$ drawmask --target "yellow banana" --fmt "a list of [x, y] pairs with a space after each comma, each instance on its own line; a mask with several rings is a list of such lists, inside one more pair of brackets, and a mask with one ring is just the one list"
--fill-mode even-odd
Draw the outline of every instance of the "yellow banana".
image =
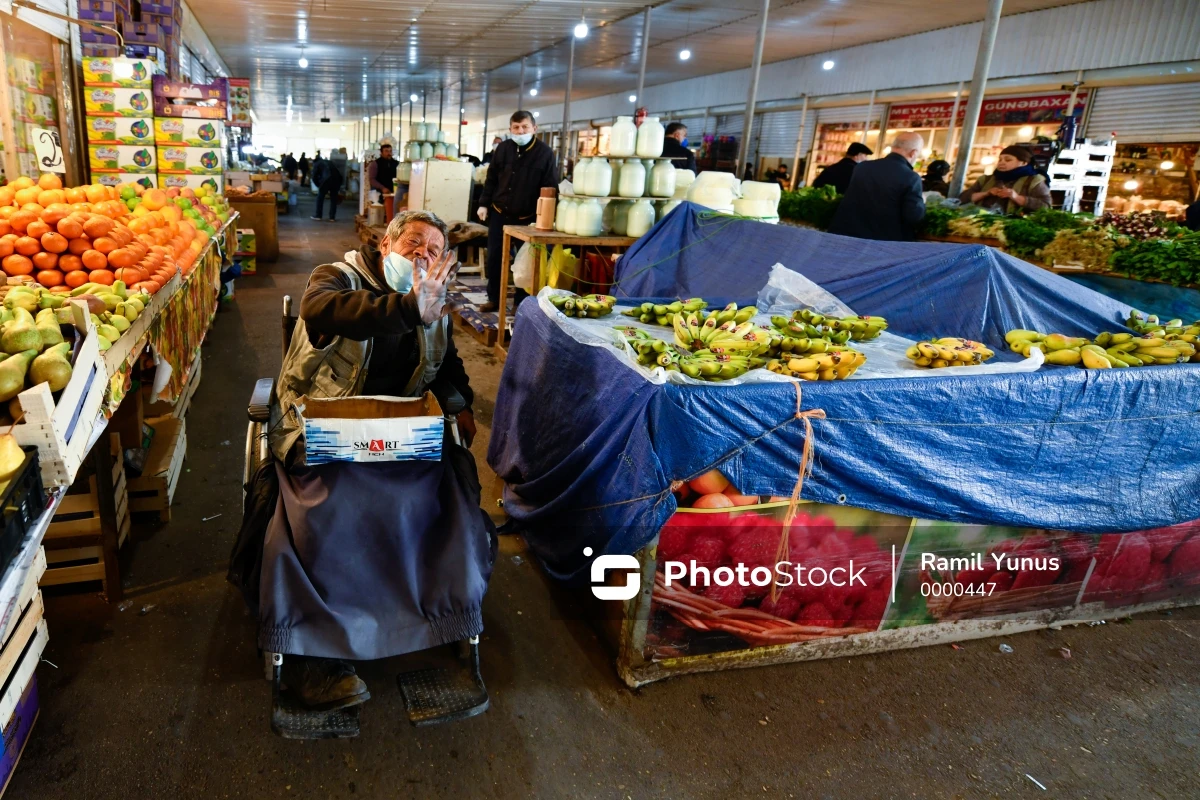
[[1080, 353], [1083, 367], [1089, 369], [1110, 369], [1112, 365], [1106, 354], [1102, 355], [1090, 350], [1081, 350]]

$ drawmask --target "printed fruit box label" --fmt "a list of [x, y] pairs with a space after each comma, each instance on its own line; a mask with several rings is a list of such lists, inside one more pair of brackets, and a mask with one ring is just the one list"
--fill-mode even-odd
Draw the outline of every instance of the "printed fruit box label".
[[222, 139], [222, 123], [218, 121], [194, 119], [157, 118], [154, 122], [154, 137], [157, 144], [174, 144], [195, 147], [211, 147], [220, 143]]
[[152, 60], [143, 59], [98, 57], [88, 57], [83, 59], [84, 86], [100, 86], [150, 89], [153, 75], [158, 69]]
[[86, 133], [89, 144], [97, 144], [154, 145], [153, 128], [149, 119], [139, 118], [107, 117], [86, 117]]
[[1095, 535], [914, 520], [847, 506], [801, 503], [790, 527], [783, 529], [789, 498], [746, 496], [715, 469], [683, 485], [675, 492], [679, 507], [662, 528], [655, 547], [656, 575], [643, 656], [655, 660], [781, 644], [810, 643], [913, 626], [950, 625], [973, 620], [1010, 621], [1104, 618], [1108, 609], [1200, 601], [1200, 521], [1134, 533]]
[[158, 175], [151, 173], [107, 172], [93, 171], [93, 178], [96, 183], [108, 186], [117, 186], [122, 184], [137, 183], [148, 189], [158, 187]]
[[89, 165], [92, 170], [113, 170], [129, 172], [152, 172], [155, 168], [155, 148], [151, 146], [115, 145], [89, 145]]
[[160, 170], [174, 172], [185, 172], [191, 174], [221, 174], [223, 170], [223, 161], [221, 149], [210, 148], [158, 146], [158, 161]]
[[149, 118], [153, 116], [150, 91], [144, 89], [136, 88], [85, 87], [85, 115], [94, 115]]
[[194, 190], [203, 187], [222, 194], [224, 181], [223, 176], [214, 176], [164, 173], [160, 170], [158, 177], [161, 188], [167, 189], [172, 188], [190, 188]]
[[441, 459], [444, 428], [444, 419], [440, 417], [423, 416], [416, 417], [381, 419], [347, 419], [325, 418], [304, 420], [306, 463], [312, 465], [336, 462], [366, 462], [370, 463], [418, 460], [435, 462]]

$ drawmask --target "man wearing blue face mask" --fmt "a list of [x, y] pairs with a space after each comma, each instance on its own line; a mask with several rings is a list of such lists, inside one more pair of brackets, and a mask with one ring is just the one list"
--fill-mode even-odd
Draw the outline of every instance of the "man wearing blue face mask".
[[688, 140], [688, 128], [681, 122], [672, 122], [667, 125], [665, 132], [665, 137], [662, 156], [673, 158], [672, 165], [678, 169], [687, 169], [696, 172], [696, 161], [695, 154], [687, 148]]
[[[480, 220], [488, 225], [487, 276], [488, 302], [480, 307], [481, 311], [496, 311], [499, 307], [504, 225], [530, 225], [535, 220], [537, 203], [542, 188], [558, 186], [559, 174], [555, 155], [550, 147], [535, 137], [537, 127], [531, 112], [520, 110], [510, 116], [510, 138], [495, 146], [477, 213]], [[518, 304], [526, 294], [518, 288], [516, 298]]]

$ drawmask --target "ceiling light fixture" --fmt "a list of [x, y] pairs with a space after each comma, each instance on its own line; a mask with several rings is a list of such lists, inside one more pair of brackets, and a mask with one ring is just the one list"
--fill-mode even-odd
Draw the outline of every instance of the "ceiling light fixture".
[[1018, 136], [1024, 138], [1030, 137], [1034, 134], [1035, 130], [1033, 126], [1028, 125], [1021, 127], [1018, 131]]
[[534, 88], [531, 88], [529, 94], [532, 97], [536, 97], [538, 94], [538, 89]]
[[835, 65], [834, 61], [830, 59], [823, 61], [822, 67], [824, 71], [828, 71], [833, 69]]
[[540, 112], [538, 111], [534, 111], [533, 114], [534, 118], [538, 118], [540, 116]]
[[1137, 180], [1132, 179], [1127, 181], [1123, 183], [1123, 189], [1127, 191], [1134, 191], [1138, 189], [1140, 184]]
[[414, 103], [418, 101], [418, 95], [414, 94], [410, 94], [410, 102]]
[[574, 34], [577, 39], [582, 39], [587, 37], [589, 32], [589, 27], [586, 22], [585, 17], [581, 15], [581, 19], [574, 29]]
[[1166, 160], [1161, 162], [1159, 166], [1161, 170], [1172, 170], [1175, 166], [1174, 161]]
[[686, 61], [690, 59], [692, 55], [688, 45], [690, 38], [690, 20], [691, 12], [689, 11], [686, 23], [685, 30], [684, 45], [679, 54], [679, 59], [682, 61]]
[[367, 116], [363, 116], [362, 118], [362, 122], [366, 123], [369, 122], [369, 117]]
[[683, 61], [689, 60], [691, 56], [691, 52], [690, 49], [685, 48], [680, 51], [679, 55], [679, 59]]
[[298, 64], [301, 69], [305, 69], [309, 66], [309, 62], [304, 53], [304, 48], [305, 47], [301, 46], [301, 55], [298, 61]]
[[637, 95], [635, 94], [631, 94], [628, 99], [630, 103], [635, 103], [637, 100]]

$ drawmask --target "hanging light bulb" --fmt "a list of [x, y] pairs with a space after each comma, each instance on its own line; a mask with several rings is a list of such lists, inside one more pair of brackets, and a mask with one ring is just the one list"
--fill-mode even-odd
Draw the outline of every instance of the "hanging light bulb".
[[532, 97], [536, 97], [538, 94], [538, 89], [534, 88], [531, 88], [529, 94]]
[[637, 99], [637, 95], [635, 94], [631, 94], [628, 99], [630, 103], [636, 103]]
[[410, 95], [410, 102], [414, 103], [418, 101], [418, 97], [415, 93]]
[[691, 55], [690, 49], [684, 47], [679, 53], [679, 60], [684, 61], [690, 59]]
[[1138, 189], [1140, 184], [1137, 180], [1130, 179], [1123, 183], [1123, 189], [1127, 191], [1134, 191]]
[[822, 65], [823, 70], [829, 71], [833, 69], [836, 63], [832, 60], [825, 60]]
[[1175, 166], [1174, 162], [1169, 160], [1165, 160], [1159, 164], [1160, 169], [1165, 171], [1172, 170]]
[[574, 34], [577, 39], [581, 39], [586, 38], [589, 32], [589, 28], [585, 20], [581, 17], [581, 21], [574, 27]]
[[365, 123], [369, 122], [369, 117], [367, 116], [363, 116], [361, 120]]
[[305, 56], [302, 49], [302, 53], [298, 61], [298, 64], [301, 69], [306, 69], [309, 65], [309, 61]]

